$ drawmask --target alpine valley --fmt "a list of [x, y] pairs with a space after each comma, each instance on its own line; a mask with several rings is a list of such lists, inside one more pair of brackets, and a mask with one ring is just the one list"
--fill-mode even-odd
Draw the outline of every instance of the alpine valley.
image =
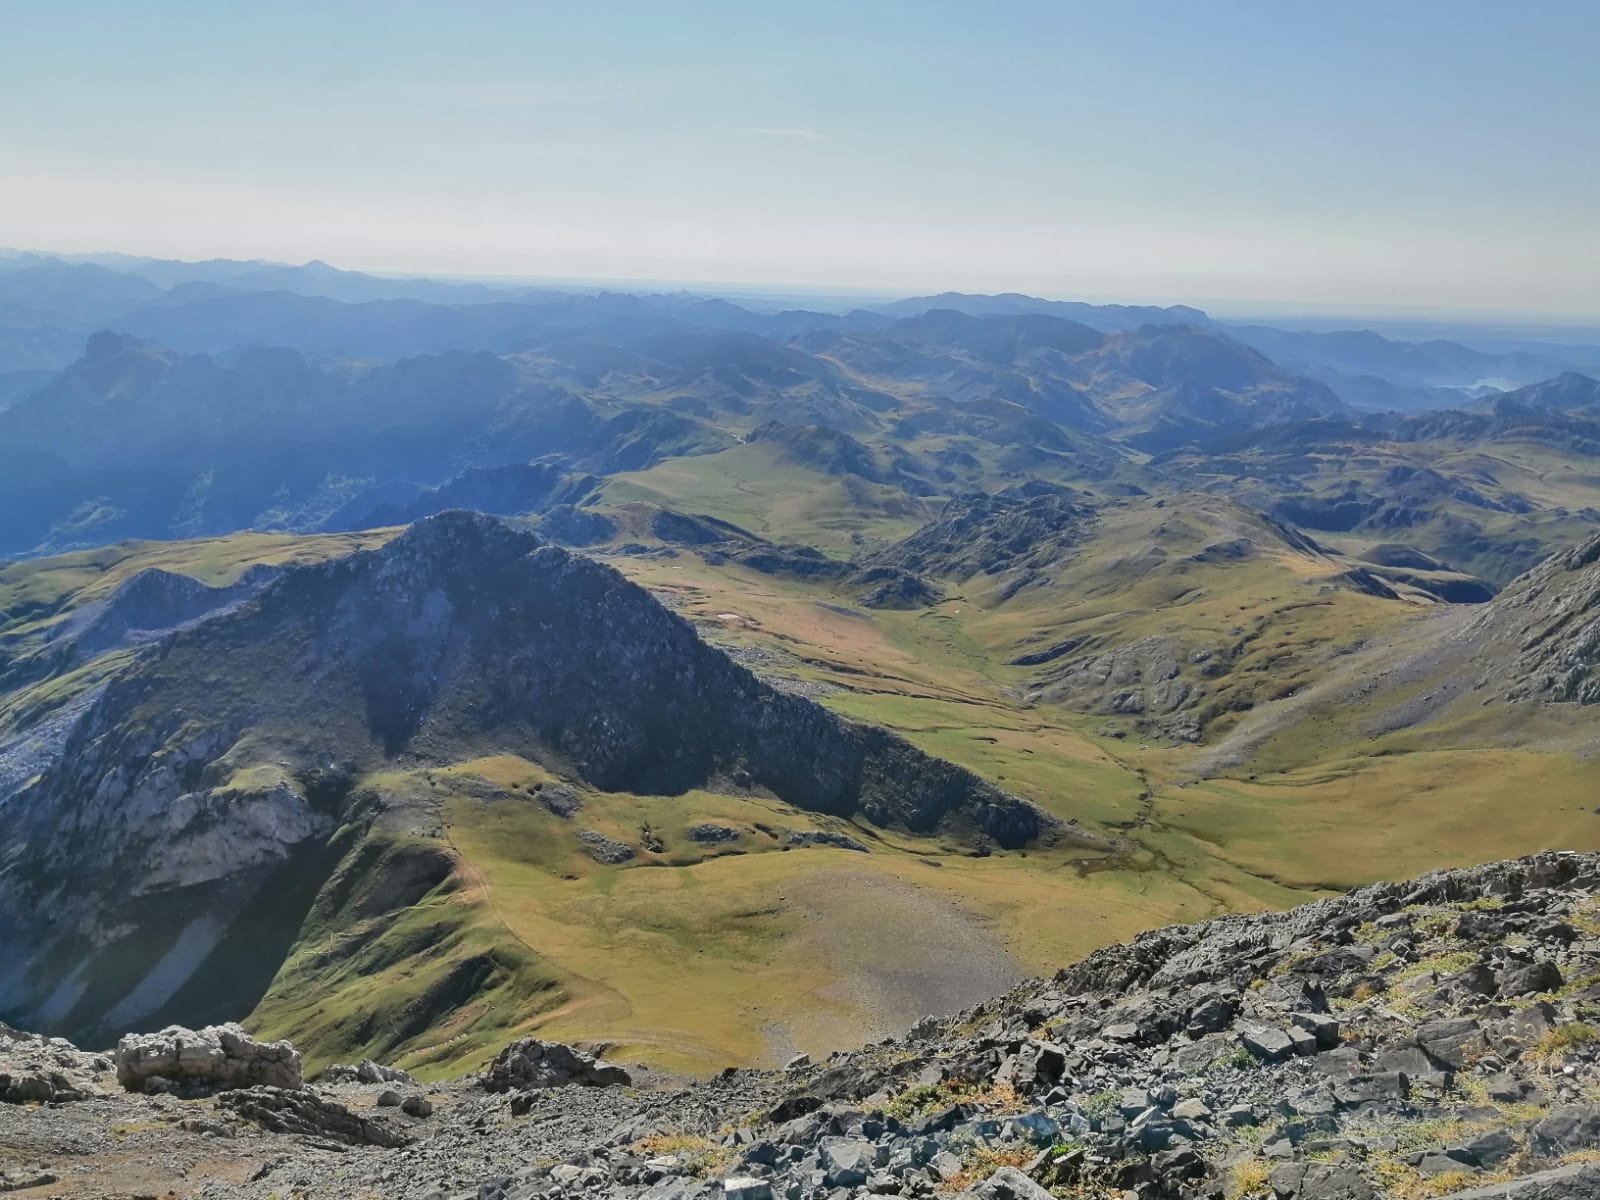
[[[0, 1187], [39, 1196], [781, 1196], [920, 1195], [1348, 1198], [1462, 1196], [1591, 1197], [1600, 1142], [1600, 899], [1600, 341], [1431, 340], [1220, 321], [1202, 311], [953, 294], [816, 310], [690, 293], [634, 294], [381, 278], [326, 266], [0, 253], [0, 1099], [42, 1103], [35, 1126], [0, 1102]], [[603, 1087], [609, 1100], [529, 1099], [555, 1085]]]

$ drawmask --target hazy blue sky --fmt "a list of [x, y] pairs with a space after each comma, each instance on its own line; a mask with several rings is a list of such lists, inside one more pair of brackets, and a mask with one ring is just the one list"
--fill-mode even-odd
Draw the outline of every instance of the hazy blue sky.
[[0, 0], [0, 245], [327, 261], [371, 270], [559, 277], [757, 281], [901, 291], [1017, 289], [1052, 295], [1600, 313], [1600, 0], [983, 1], [540, 3], [493, 0], [231, 3]]

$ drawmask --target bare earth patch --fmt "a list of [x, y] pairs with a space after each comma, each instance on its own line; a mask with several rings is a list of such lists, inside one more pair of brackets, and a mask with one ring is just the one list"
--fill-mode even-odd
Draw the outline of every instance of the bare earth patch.
[[1005, 948], [991, 924], [942, 894], [869, 870], [827, 866], [787, 886], [785, 901], [804, 923], [789, 952], [814, 955], [835, 981], [815, 992], [816, 1004], [807, 1012], [767, 1026], [770, 1060], [778, 1064], [797, 1051], [821, 1052], [880, 1039], [900, 1031], [924, 1015], [945, 1015], [979, 1002], [1021, 981], [1027, 974]]

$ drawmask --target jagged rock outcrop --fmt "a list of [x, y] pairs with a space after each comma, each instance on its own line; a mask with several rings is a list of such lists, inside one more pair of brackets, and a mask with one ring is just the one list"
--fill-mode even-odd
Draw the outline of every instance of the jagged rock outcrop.
[[301, 1053], [287, 1041], [261, 1043], [234, 1024], [192, 1030], [174, 1026], [153, 1034], [126, 1034], [118, 1043], [113, 1058], [118, 1082], [129, 1091], [175, 1090], [193, 1093], [259, 1086], [293, 1090], [303, 1086]]
[[1198, 687], [1181, 673], [1181, 661], [1188, 656], [1174, 638], [1152, 635], [1127, 644], [1064, 659], [1044, 673], [1029, 695], [1046, 702], [1063, 703], [1102, 715], [1167, 716], [1195, 702]]
[[[1142, 1197], [1250, 1196], [1263, 1187], [1280, 1200], [1425, 1194], [1424, 1181], [1452, 1173], [1452, 1194], [1481, 1180], [1485, 1195], [1538, 1195], [1548, 1178], [1600, 1185], [1600, 1169], [1587, 1162], [1564, 1176], [1545, 1176], [1563, 1157], [1600, 1147], [1600, 855], [1545, 855], [1370, 887], [1279, 914], [1233, 917], [1155, 931], [1093, 954], [1055, 976], [944, 1022], [930, 1022], [901, 1042], [832, 1060], [780, 1101], [770, 1113], [780, 1136], [806, 1128], [823, 1138], [849, 1109], [870, 1114], [863, 1132], [890, 1171], [874, 1174], [888, 1194], [910, 1195], [920, 1160], [938, 1179], [954, 1178], [976, 1148], [1012, 1145], [1035, 1186], [1135, 1192]], [[948, 1102], [1012, 1088], [1023, 1098], [1009, 1124]], [[946, 1166], [916, 1142], [946, 1128], [957, 1146]], [[912, 1150], [906, 1169], [892, 1170], [902, 1143]], [[869, 1123], [875, 1107], [898, 1115]], [[928, 1114], [915, 1125], [900, 1113]]]
[[939, 602], [944, 597], [941, 589], [920, 576], [897, 567], [887, 566], [869, 566], [856, 573], [850, 581], [864, 607], [879, 609], [911, 609], [930, 606]]
[[569, 1086], [601, 1087], [627, 1084], [632, 1081], [627, 1071], [620, 1067], [601, 1063], [590, 1054], [565, 1044], [534, 1039], [522, 1039], [501, 1050], [480, 1081], [484, 1090], [497, 1093]]
[[963, 582], [979, 575], [1007, 577], [996, 593], [1003, 600], [1047, 572], [1057, 571], [1096, 528], [1096, 508], [1087, 496], [1066, 488], [1037, 481], [990, 495], [981, 493], [958, 496], [949, 501], [936, 519], [904, 539], [873, 554], [867, 561], [869, 567], [893, 568], [915, 576], [947, 577]]

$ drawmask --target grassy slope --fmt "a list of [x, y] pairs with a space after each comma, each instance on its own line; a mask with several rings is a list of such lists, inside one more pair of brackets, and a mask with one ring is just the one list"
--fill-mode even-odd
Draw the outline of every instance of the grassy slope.
[[[308, 916], [300, 939], [250, 1023], [266, 1033], [299, 1039], [314, 1065], [373, 1053], [437, 1076], [476, 1066], [519, 1032], [618, 1042], [624, 1054], [699, 1071], [848, 1041], [870, 1015], [843, 984], [878, 965], [908, 967], [942, 957], [937, 932], [965, 925], [993, 934], [1023, 971], [1038, 972], [1147, 927], [1231, 910], [1288, 905], [1324, 889], [1555, 845], [1600, 846], [1600, 822], [1583, 805], [1600, 783], [1594, 763], [1532, 750], [1461, 750], [1402, 733], [1369, 745], [1338, 724], [1318, 728], [1316, 744], [1272, 745], [1261, 763], [1194, 784], [1187, 776], [1196, 752], [1099, 736], [1105, 721], [1019, 698], [1031, 671], [1003, 664], [1018, 651], [1087, 627], [1126, 638], [1157, 632], [1204, 640], [1241, 626], [1255, 630], [1256, 674], [1272, 686], [1314, 667], [1319, 655], [1408, 618], [1408, 608], [1347, 592], [1323, 593], [1315, 560], [1285, 554], [1170, 572], [1176, 549], [1205, 545], [1211, 522], [1139, 503], [1110, 516], [1102, 534], [1054, 584], [996, 607], [982, 579], [929, 611], [865, 613], [816, 588], [698, 559], [618, 558], [617, 565], [724, 641], [765, 651], [778, 672], [822, 689], [836, 711], [896, 727], [924, 748], [968, 765], [1061, 816], [1128, 839], [1126, 852], [1106, 857], [1075, 848], [974, 858], [953, 845], [856, 830], [874, 851], [781, 850], [783, 830], [818, 827], [817, 819], [774, 802], [696, 792], [675, 798], [584, 793], [585, 810], [570, 823], [525, 800], [485, 799], [477, 779], [523, 797], [547, 772], [521, 759], [478, 760], [448, 771], [400, 772], [364, 785], [406, 801], [368, 835], [344, 831], [346, 859]], [[158, 564], [223, 583], [254, 560], [345, 552], [363, 540], [248, 537], [114, 550], [0, 572], [0, 585], [54, 612], [106, 591], [135, 570]], [[621, 868], [594, 863], [575, 836], [584, 827], [639, 845], [645, 823], [666, 847]], [[705, 820], [743, 831], [731, 847], [699, 847], [683, 830]], [[419, 890], [398, 908], [364, 900], [413, 875]], [[1150, 543], [1168, 549], [1167, 568], [1146, 571]], [[706, 504], [717, 515], [755, 525], [748, 514]], [[1498, 820], [1514, 795], [1518, 819]], [[829, 942], [860, 943], [851, 957]]]
[[772, 540], [802, 542], [834, 554], [848, 555], [859, 538], [892, 539], [907, 535], [930, 517], [932, 506], [895, 489], [850, 476], [833, 476], [785, 462], [774, 446], [756, 442], [697, 458], [669, 459], [645, 471], [619, 474], [606, 480], [603, 497], [614, 503], [647, 501], [690, 513], [705, 513], [725, 519]]
[[[1336, 725], [1312, 731], [1322, 744], [1298, 748], [1311, 766], [1278, 765], [1193, 784], [1187, 767], [1201, 751], [1143, 745], [1096, 736], [1104, 722], [1015, 698], [1027, 670], [1001, 665], [1025, 640], [1045, 644], [1083, 622], [1117, 628], [1124, 636], [1185, 630], [1202, 637], [1241, 624], [1261, 630], [1241, 667], [1276, 688], [1315, 677], [1323, 657], [1417, 617], [1424, 609], [1345, 591], [1322, 594], [1317, 572], [1335, 569], [1293, 555], [1195, 571], [1181, 598], [1167, 575], [1120, 586], [1109, 558], [1133, 556], [1132, 523], [1085, 551], [1082, 592], [1047, 591], [1020, 607], [988, 608], [959, 593], [930, 611], [845, 614], [822, 606], [803, 587], [732, 568], [712, 570], [689, 558], [622, 563], [633, 577], [672, 595], [685, 614], [721, 628], [719, 638], [773, 647], [788, 673], [838, 688], [823, 701], [846, 715], [894, 726], [925, 748], [970, 766], [1057, 813], [1113, 833], [1124, 830], [1135, 848], [1125, 857], [1070, 867], [1002, 855], [940, 884], [958, 883], [964, 905], [989, 917], [1020, 959], [1041, 970], [1080, 952], [1091, 929], [1112, 937], [1128, 905], [1143, 919], [1166, 923], [1230, 909], [1290, 904], [1326, 890], [1557, 846], [1600, 847], [1600, 820], [1591, 811], [1600, 769], [1595, 761], [1532, 750], [1479, 750], [1400, 733], [1372, 745]], [[1502, 819], [1512, 796], [1519, 798], [1516, 821]]]

